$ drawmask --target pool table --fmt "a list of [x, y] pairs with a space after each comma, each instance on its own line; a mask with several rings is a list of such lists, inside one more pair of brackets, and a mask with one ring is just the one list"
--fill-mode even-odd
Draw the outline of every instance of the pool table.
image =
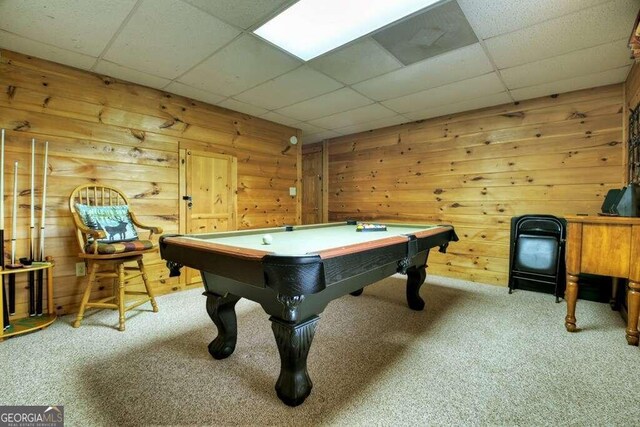
[[259, 303], [270, 318], [281, 361], [281, 370], [275, 387], [278, 397], [287, 405], [296, 406], [302, 403], [310, 393], [312, 385], [307, 369], [307, 357], [320, 314], [330, 301], [347, 294], [359, 295], [364, 287], [399, 272], [407, 275], [406, 297], [411, 310], [422, 310], [425, 304], [418, 292], [426, 277], [426, 263], [430, 249], [436, 247], [443, 253], [450, 242], [459, 240], [451, 225], [428, 225], [386, 224], [386, 230], [358, 231], [355, 220], [348, 222], [187, 235], [163, 235], [160, 239], [160, 250], [173, 276], [178, 275], [181, 267], [185, 266], [200, 270], [207, 298], [206, 309], [218, 331], [218, 336], [208, 345], [209, 352], [216, 360], [231, 356], [235, 348], [237, 336], [237, 323], [234, 307], [240, 298], [246, 298]]

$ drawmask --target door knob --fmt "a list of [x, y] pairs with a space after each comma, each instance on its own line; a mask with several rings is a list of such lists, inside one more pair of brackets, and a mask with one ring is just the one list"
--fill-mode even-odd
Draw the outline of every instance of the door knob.
[[193, 204], [192, 201], [192, 197], [187, 195], [188, 196], [184, 196], [181, 198], [185, 201], [187, 201], [187, 206], [190, 210], [191, 209]]

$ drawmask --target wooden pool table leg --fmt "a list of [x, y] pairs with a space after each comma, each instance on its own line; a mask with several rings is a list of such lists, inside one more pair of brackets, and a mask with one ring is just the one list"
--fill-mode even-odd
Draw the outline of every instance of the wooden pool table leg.
[[300, 323], [287, 322], [272, 316], [270, 319], [272, 323], [272, 328], [279, 352], [281, 361], [281, 369], [275, 388], [278, 397], [286, 404], [290, 406], [299, 406], [309, 395], [312, 388], [312, 383], [307, 370], [307, 356], [312, 342], [319, 317], [314, 316]]
[[207, 297], [206, 308], [208, 313], [218, 330], [218, 335], [208, 346], [209, 353], [216, 359], [223, 359], [231, 355], [235, 349], [237, 338], [237, 321], [234, 307], [241, 297], [230, 294], [223, 296], [208, 292], [204, 292]]
[[426, 264], [421, 266], [413, 266], [407, 269], [407, 282], [406, 295], [409, 308], [413, 310], [420, 311], [424, 309], [425, 303], [419, 294], [420, 289], [426, 278]]

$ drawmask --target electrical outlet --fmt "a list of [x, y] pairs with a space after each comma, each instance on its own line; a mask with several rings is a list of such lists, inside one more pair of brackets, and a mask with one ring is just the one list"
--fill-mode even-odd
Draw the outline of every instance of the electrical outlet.
[[75, 264], [76, 270], [76, 275], [77, 277], [81, 277], [86, 275], [86, 266], [84, 262], [79, 262]]

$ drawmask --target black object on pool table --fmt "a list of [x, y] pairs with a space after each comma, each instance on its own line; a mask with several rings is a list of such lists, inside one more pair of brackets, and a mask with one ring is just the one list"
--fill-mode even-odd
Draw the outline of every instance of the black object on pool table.
[[[424, 310], [425, 303], [418, 293], [426, 278], [426, 264], [430, 249], [439, 247], [440, 252], [445, 252], [449, 242], [459, 240], [452, 225], [435, 225], [394, 224], [388, 227], [388, 232], [363, 236], [354, 232], [354, 224], [338, 223], [296, 226], [294, 232], [288, 232], [281, 227], [277, 228], [193, 235], [162, 235], [160, 241], [161, 257], [166, 260], [172, 277], [178, 275], [182, 265], [201, 270], [205, 291], [207, 312], [218, 330], [217, 336], [208, 346], [209, 353], [217, 360], [231, 356], [235, 349], [237, 338], [237, 320], [234, 306], [242, 297], [257, 302], [269, 316], [281, 361], [280, 371], [275, 387], [278, 397], [288, 406], [296, 406], [304, 402], [311, 392], [312, 384], [307, 368], [307, 358], [321, 313], [331, 301], [347, 294], [360, 295], [364, 287], [397, 273], [406, 274], [406, 297], [409, 308], [413, 310]], [[271, 234], [278, 245], [264, 246], [259, 238], [266, 233]]]
[[382, 224], [366, 223], [357, 224], [356, 231], [361, 232], [386, 231], [387, 231], [387, 226]]

